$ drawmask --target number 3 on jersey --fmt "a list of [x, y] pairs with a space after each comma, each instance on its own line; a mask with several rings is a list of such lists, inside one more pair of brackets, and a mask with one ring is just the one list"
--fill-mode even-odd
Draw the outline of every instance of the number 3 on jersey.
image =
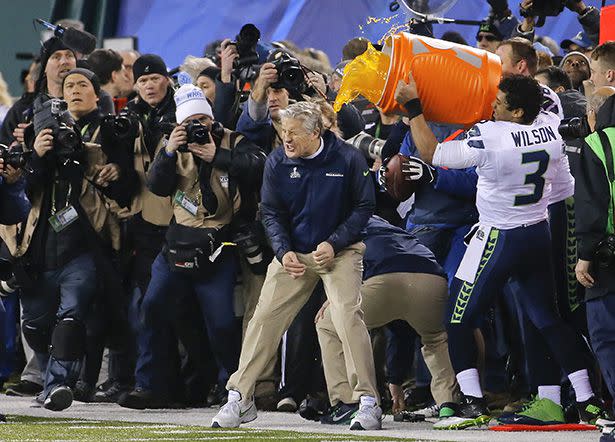
[[522, 153], [522, 164], [538, 163], [537, 170], [534, 172], [526, 175], [524, 184], [529, 185], [534, 185], [534, 189], [533, 193], [526, 195], [516, 195], [514, 205], [519, 206], [533, 204], [539, 201], [543, 195], [545, 180], [543, 176], [547, 170], [550, 158], [549, 154], [544, 149], [539, 151]]

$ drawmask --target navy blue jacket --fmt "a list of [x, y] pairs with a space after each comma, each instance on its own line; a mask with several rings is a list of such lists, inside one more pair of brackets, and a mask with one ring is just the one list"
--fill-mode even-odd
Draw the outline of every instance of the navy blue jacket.
[[324, 149], [317, 157], [310, 160], [302, 159], [288, 159], [283, 148], [275, 149], [269, 156], [266, 162], [261, 193], [261, 217], [276, 257], [281, 261], [283, 256], [289, 251], [308, 253], [314, 251], [320, 242], [327, 241], [332, 245], [336, 253], [348, 246], [361, 240], [361, 232], [375, 208], [374, 185], [365, 160], [359, 150], [349, 145], [329, 131], [323, 134]]
[[[442, 227], [455, 227], [477, 223], [478, 215], [475, 205], [475, 199], [477, 179], [477, 175], [474, 168], [460, 169], [450, 169], [437, 167], [436, 180], [432, 183], [422, 183], [416, 191], [414, 205], [408, 217], [408, 227], [415, 225], [432, 225]], [[451, 126], [432, 123], [428, 123], [438, 141], [443, 141], [457, 129]], [[411, 135], [408, 130], [400, 149], [400, 153], [406, 155], [420, 157]]]
[[26, 181], [23, 177], [13, 184], [6, 184], [1, 176], [0, 178], [0, 224], [9, 225], [17, 224], [26, 220], [31, 209], [31, 205], [25, 193]]
[[390, 273], [421, 273], [432, 274], [446, 277], [442, 267], [437, 263], [433, 254], [427, 247], [419, 243], [415, 237], [402, 229], [391, 225], [381, 218], [372, 215], [364, 231], [364, 241], [366, 248], [363, 260], [364, 268], [363, 277], [364, 281], [374, 276]]

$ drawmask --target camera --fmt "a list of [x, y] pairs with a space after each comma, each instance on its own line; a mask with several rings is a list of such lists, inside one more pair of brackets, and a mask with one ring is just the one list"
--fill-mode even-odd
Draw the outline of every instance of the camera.
[[260, 32], [256, 26], [252, 24], [245, 24], [241, 29], [238, 35], [237, 34], [235, 40], [229, 43], [235, 45], [239, 56], [234, 62], [234, 69], [251, 66], [258, 63], [259, 59], [258, 54], [256, 50], [256, 46], [260, 38]]
[[113, 137], [124, 140], [133, 139], [138, 135], [139, 121], [137, 116], [134, 112], [124, 109], [117, 115], [108, 115], [104, 117], [101, 122], [101, 130], [108, 131], [107, 133]]
[[67, 109], [67, 103], [63, 100], [55, 98], [45, 101], [40, 97], [34, 101], [33, 123], [35, 135], [39, 134], [41, 130], [51, 128], [54, 140], [53, 150], [61, 165], [66, 165], [70, 163], [80, 164], [76, 156], [82, 152], [82, 141], [79, 132], [73, 129], [74, 121]]
[[0, 280], [0, 297], [5, 297], [10, 295], [16, 291], [19, 287], [18, 282], [17, 284], [16, 278], [12, 273], [9, 278], [5, 280]]
[[559, 133], [564, 139], [568, 139], [583, 138], [587, 136], [591, 133], [591, 129], [588, 121], [586, 116], [582, 117], [574, 117], [567, 119], [562, 120], [558, 129]]
[[565, 6], [566, 0], [534, 0], [531, 7], [527, 9], [521, 9], [520, 14], [525, 17], [530, 16], [556, 16], [560, 14], [563, 10]]
[[615, 264], [615, 235], [609, 235], [602, 241], [598, 245], [595, 255], [595, 261], [599, 267], [605, 269], [610, 267]]
[[186, 126], [187, 139], [187, 143], [179, 147], [178, 150], [180, 152], [188, 152], [188, 144], [192, 143], [201, 144], [205, 144], [210, 141], [209, 136], [209, 131], [208, 127], [204, 125], [197, 120], [190, 120]]
[[269, 261], [264, 259], [265, 251], [263, 246], [266, 242], [263, 225], [258, 221], [248, 223], [242, 224], [234, 228], [234, 231], [232, 239], [246, 259], [253, 272], [257, 274], [264, 274]]
[[381, 153], [386, 141], [372, 136], [363, 131], [345, 141], [350, 144], [359, 149], [363, 154], [367, 160], [373, 160], [381, 158]]
[[306, 85], [304, 73], [299, 61], [287, 52], [280, 50], [278, 50], [269, 55], [270, 62], [276, 67], [278, 78], [277, 82], [271, 85], [272, 88], [284, 88], [290, 91], [302, 91]]
[[4, 144], [0, 144], [0, 158], [4, 160], [4, 164], [5, 166], [9, 165], [16, 169], [23, 168], [26, 164], [31, 155], [32, 151], [24, 152], [21, 145], [17, 145], [12, 148], [8, 147]]

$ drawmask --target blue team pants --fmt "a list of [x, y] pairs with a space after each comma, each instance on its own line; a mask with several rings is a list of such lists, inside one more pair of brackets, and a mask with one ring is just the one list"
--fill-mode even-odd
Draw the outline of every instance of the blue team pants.
[[[613, 291], [601, 297], [586, 301], [587, 320], [592, 347], [599, 364], [606, 385], [612, 397], [615, 397], [615, 291]], [[613, 407], [615, 411], [615, 401]]]
[[551, 257], [551, 240], [548, 223], [544, 221], [534, 225], [507, 230], [492, 229], [483, 252], [475, 281], [471, 284], [458, 279], [454, 279], [447, 318], [447, 325], [449, 337], [449, 352], [456, 373], [476, 367], [477, 351], [472, 330], [479, 325], [484, 315], [500, 295], [509, 278], [514, 278], [519, 284], [518, 300], [531, 321], [541, 333], [558, 362], [565, 372], [569, 373], [582, 369], [583, 365], [579, 357], [581, 351], [576, 343], [572, 329], [563, 323], [556, 310], [555, 306], [553, 269]]

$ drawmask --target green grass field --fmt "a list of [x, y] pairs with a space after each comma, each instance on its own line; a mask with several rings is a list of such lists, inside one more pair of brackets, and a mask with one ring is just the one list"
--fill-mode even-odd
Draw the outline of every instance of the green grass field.
[[6, 424], [0, 424], [0, 441], [150, 441], [215, 440], [270, 441], [274, 440], [311, 441], [380, 441], [387, 440], [396, 441], [405, 439], [362, 436], [355, 433], [346, 435], [305, 433], [286, 431], [246, 429], [215, 429], [204, 427], [111, 421], [94, 421], [75, 419], [65, 419], [39, 418], [8, 415]]

